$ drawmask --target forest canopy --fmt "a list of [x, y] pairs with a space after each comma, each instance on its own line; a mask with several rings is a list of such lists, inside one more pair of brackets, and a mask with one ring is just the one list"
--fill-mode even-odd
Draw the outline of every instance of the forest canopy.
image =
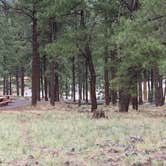
[[[165, 101], [166, 90], [165, 86], [166, 68], [166, 5], [165, 0], [81, 0], [72, 0], [68, 1], [64, 0], [13, 0], [9, 1], [5, 0], [0, 0], [0, 74], [3, 81], [3, 94], [7, 94], [12, 93], [11, 86], [8, 85], [13, 77], [16, 77], [17, 96], [19, 93], [19, 77], [21, 77], [21, 95], [24, 96], [24, 76], [31, 77], [32, 101], [32, 105], [36, 105], [38, 100], [39, 102], [42, 96], [46, 101], [50, 99], [51, 105], [55, 105], [55, 101], [59, 101], [63, 96], [67, 99], [69, 97], [75, 102], [77, 99], [80, 106], [84, 100], [87, 104], [90, 99], [92, 112], [97, 110], [97, 101], [101, 92], [106, 105], [119, 103], [119, 111], [124, 112], [128, 111], [130, 101], [132, 101], [133, 107], [138, 109], [138, 104], [143, 103], [143, 96], [146, 98], [143, 92], [143, 83], [144, 85], [144, 91], [148, 91], [148, 101], [159, 106], [163, 105]], [[75, 98], [78, 92], [78, 99]]]

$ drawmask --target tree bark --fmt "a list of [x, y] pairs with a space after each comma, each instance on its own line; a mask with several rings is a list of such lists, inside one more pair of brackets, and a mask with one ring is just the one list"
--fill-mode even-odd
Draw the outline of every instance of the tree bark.
[[72, 76], [73, 80], [72, 83], [72, 92], [73, 102], [77, 101], [76, 100], [76, 96], [75, 98], [76, 93], [75, 86], [75, 57], [73, 57], [72, 62]]
[[128, 112], [130, 100], [130, 95], [126, 92], [128, 91], [124, 91], [122, 89], [119, 93], [119, 112]]
[[139, 105], [142, 105], [143, 103], [143, 99], [142, 92], [143, 94], [142, 84], [142, 80], [140, 80], [138, 84], [139, 98]]
[[66, 78], [65, 86], [65, 90], [66, 100], [68, 99], [68, 79]]
[[33, 51], [32, 68], [32, 105], [35, 106], [37, 105], [38, 95], [39, 92], [38, 88], [40, 87], [38, 87], [40, 83], [40, 71], [39, 67], [40, 63], [39, 61], [38, 44], [38, 37], [37, 26], [36, 9], [35, 4], [33, 7], [33, 15], [32, 22], [33, 26], [32, 24], [33, 40], [32, 38], [33, 44]]
[[58, 68], [58, 63], [55, 63], [55, 92], [54, 90], [55, 94], [55, 101], [58, 102], [59, 102], [60, 98], [59, 97], [59, 81]]
[[96, 73], [95, 68], [93, 63], [91, 51], [88, 45], [87, 45], [85, 49], [87, 60], [88, 65], [90, 74], [90, 84], [91, 100], [91, 111], [94, 112], [97, 110], [97, 105], [96, 90]]
[[148, 93], [149, 91], [148, 96], [148, 100], [151, 104], [153, 102], [155, 94], [154, 96], [154, 81], [155, 83], [154, 79], [154, 75], [153, 68], [148, 74], [148, 78], [147, 76], [148, 80]]
[[86, 61], [85, 66], [85, 95], [86, 105], [88, 102], [88, 67], [87, 60], [84, 61]]
[[25, 74], [24, 73], [24, 67], [22, 67], [21, 70], [21, 96], [24, 97], [24, 90], [25, 86], [24, 79]]
[[7, 79], [9, 79], [7, 74], [6, 83], [6, 95], [9, 95], [9, 80]]
[[134, 110], [138, 110], [138, 100], [137, 96], [133, 96], [132, 99], [132, 105]]
[[4, 76], [3, 79], [3, 95], [6, 95], [6, 76]]
[[[40, 101], [41, 101], [41, 71], [40, 73], [41, 69], [40, 60], [40, 55], [37, 56], [39, 57], [37, 58], [39, 58], [38, 61], [39, 62], [38, 67], [38, 76], [37, 89], [37, 100]], [[39, 49], [39, 44], [38, 42], [38, 48]], [[38, 50], [38, 55], [40, 53], [39, 52], [39, 50]]]
[[53, 106], [55, 106], [55, 64], [52, 60], [50, 67], [51, 74], [50, 85], [50, 104]]
[[9, 95], [12, 95], [12, 76], [10, 72], [9, 79]]
[[132, 102], [132, 105], [134, 110], [138, 110], [138, 88], [137, 84], [138, 80], [137, 82], [138, 78], [138, 74], [135, 72], [133, 76], [133, 81], [135, 82], [132, 83], [133, 93], [131, 98]]
[[78, 58], [78, 87], [79, 97], [78, 102], [78, 106], [81, 106], [82, 98], [82, 82], [81, 78], [82, 74], [81, 69], [81, 65], [80, 58]]
[[46, 74], [46, 56], [44, 56], [43, 59], [43, 68], [44, 72], [43, 70], [44, 74], [44, 88], [45, 94], [44, 92], [45, 96], [45, 101], [48, 101], [48, 82]]
[[[111, 101], [113, 105], [116, 105], [117, 103], [117, 91], [113, 88], [115, 87], [112, 87], [111, 92]], [[112, 63], [111, 70], [111, 79], [114, 80], [116, 76], [116, 72], [117, 70], [114, 63], [113, 65]], [[113, 64], [116, 60], [116, 58], [117, 52], [116, 51], [112, 51], [111, 54], [111, 60]]]
[[43, 64], [41, 64], [41, 69], [40, 76], [40, 80], [41, 84], [40, 82], [41, 86], [42, 99], [44, 99], [44, 85], [43, 74], [44, 76], [43, 71]]
[[159, 70], [157, 66], [155, 69], [154, 67], [154, 77], [155, 91], [155, 100], [156, 106], [160, 106], [164, 105], [164, 101], [163, 90], [162, 77], [159, 73]]
[[108, 63], [108, 49], [106, 48], [105, 56], [105, 60], [104, 75], [105, 89], [105, 104], [108, 105], [110, 104], [110, 89], [109, 78]]
[[16, 86], [17, 96], [20, 96], [19, 85], [19, 71], [17, 71], [16, 74]]
[[[143, 85], [144, 92], [143, 90], [144, 94], [143, 92], [144, 96], [144, 101], [147, 101], [148, 99], [147, 86], [146, 80], [144, 80]], [[150, 91], [149, 92], [150, 94]]]

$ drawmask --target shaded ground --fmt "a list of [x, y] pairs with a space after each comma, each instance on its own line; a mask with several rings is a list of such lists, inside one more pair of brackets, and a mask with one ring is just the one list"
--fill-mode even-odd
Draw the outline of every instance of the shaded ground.
[[85, 106], [79, 108], [75, 105], [61, 104], [57, 104], [53, 107], [46, 105], [41, 105], [35, 108], [29, 106], [18, 112], [16, 111], [12, 112], [8, 111], [2, 112], [0, 114], [0, 165], [5, 166], [33, 166], [37, 165], [48, 166], [124, 166], [165, 166], [166, 162], [166, 107], [155, 108], [144, 106], [140, 107], [140, 112], [133, 111], [128, 114], [121, 114], [116, 112], [117, 108], [113, 107], [103, 107], [107, 112], [109, 119], [104, 119], [96, 120], [91, 118], [91, 114], [87, 111], [89, 108]]
[[27, 100], [15, 100], [13, 101], [6, 106], [0, 107], [0, 110], [9, 109], [7, 110], [12, 109], [13, 109], [21, 107], [27, 106], [31, 104], [31, 102]]

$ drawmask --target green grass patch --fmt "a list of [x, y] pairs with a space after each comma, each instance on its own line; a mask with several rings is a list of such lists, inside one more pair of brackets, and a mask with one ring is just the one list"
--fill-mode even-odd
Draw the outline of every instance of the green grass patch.
[[[4, 163], [6, 163], [13, 160], [24, 159], [31, 155], [43, 165], [64, 165], [65, 162], [72, 164], [76, 163], [80, 165], [97, 166], [104, 166], [108, 165], [112, 162], [127, 166], [135, 163], [148, 161], [150, 157], [153, 163], [160, 163], [162, 159], [154, 158], [155, 154], [163, 153], [163, 149], [160, 148], [165, 145], [166, 135], [166, 122], [163, 117], [159, 118], [151, 117], [136, 113], [125, 114], [111, 113], [110, 119], [103, 119], [97, 120], [91, 119], [89, 114], [80, 113], [72, 111], [70, 112], [50, 111], [39, 114], [34, 112], [28, 112], [13, 114], [0, 114], [0, 160]], [[23, 131], [24, 126], [20, 126], [24, 124], [27, 132]], [[31, 143], [27, 146], [28, 138]], [[131, 140], [132, 136], [135, 140]]]

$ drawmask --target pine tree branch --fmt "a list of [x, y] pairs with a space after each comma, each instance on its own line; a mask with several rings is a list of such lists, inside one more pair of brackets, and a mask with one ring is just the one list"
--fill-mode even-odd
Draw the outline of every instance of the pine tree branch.
[[2, 7], [5, 9], [13, 9], [15, 12], [20, 14], [20, 13], [25, 15], [31, 18], [32, 20], [33, 17], [32, 12], [34, 12], [30, 9], [25, 7], [20, 8], [11, 6], [10, 4], [5, 1], [7, 0], [0, 0], [0, 3], [2, 3]]
[[166, 17], [166, 13], [165, 15], [156, 16], [156, 17], [148, 19], [148, 21], [154, 21], [159, 20], [165, 17]]

